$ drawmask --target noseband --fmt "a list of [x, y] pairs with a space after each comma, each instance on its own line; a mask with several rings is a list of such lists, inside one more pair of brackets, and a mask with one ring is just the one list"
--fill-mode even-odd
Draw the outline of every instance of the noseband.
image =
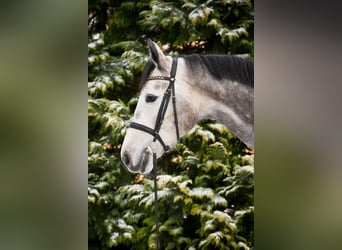
[[170, 147], [165, 143], [159, 134], [159, 131], [162, 125], [167, 109], [170, 99], [172, 96], [173, 111], [174, 115], [174, 119], [176, 131], [177, 141], [179, 138], [179, 132], [177, 115], [176, 108], [175, 89], [174, 85], [176, 72], [177, 68], [177, 58], [172, 58], [172, 65], [170, 75], [169, 77], [165, 76], [151, 76], [146, 80], [165, 80], [170, 82], [164, 94], [157, 116], [154, 129], [151, 128], [139, 123], [131, 122], [129, 123], [128, 127], [142, 131], [148, 133], [154, 137], [154, 141], [158, 140], [163, 147], [165, 152], [169, 151]]

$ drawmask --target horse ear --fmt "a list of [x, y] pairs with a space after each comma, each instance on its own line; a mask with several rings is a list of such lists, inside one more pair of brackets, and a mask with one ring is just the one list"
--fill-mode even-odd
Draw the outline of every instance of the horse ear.
[[158, 68], [163, 68], [165, 69], [166, 56], [163, 53], [159, 46], [149, 38], [145, 36], [143, 37], [148, 46], [150, 56], [151, 60], [155, 63]]

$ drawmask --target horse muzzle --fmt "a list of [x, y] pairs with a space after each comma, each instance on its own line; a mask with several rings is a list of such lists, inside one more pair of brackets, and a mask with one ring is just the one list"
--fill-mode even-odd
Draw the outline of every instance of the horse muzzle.
[[130, 153], [126, 150], [121, 152], [121, 157], [122, 161], [126, 167], [131, 173], [135, 173], [146, 174], [152, 171], [153, 167], [152, 156], [152, 149], [148, 146], [141, 154], [136, 163]]

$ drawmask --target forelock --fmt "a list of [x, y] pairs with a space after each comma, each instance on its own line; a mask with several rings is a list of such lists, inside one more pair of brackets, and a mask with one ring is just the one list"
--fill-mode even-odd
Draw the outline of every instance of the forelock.
[[142, 89], [146, 83], [147, 81], [147, 80], [153, 71], [156, 67], [154, 63], [150, 60], [149, 60], [145, 67], [141, 77], [139, 88], [139, 90], [143, 90]]

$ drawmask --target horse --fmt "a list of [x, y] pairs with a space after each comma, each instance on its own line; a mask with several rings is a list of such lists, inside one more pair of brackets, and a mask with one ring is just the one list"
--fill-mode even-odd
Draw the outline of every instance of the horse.
[[121, 159], [128, 170], [133, 173], [147, 174], [152, 171], [154, 161], [152, 156], [154, 153], [158, 159], [166, 152], [175, 148], [179, 138], [187, 134], [198, 121], [205, 119], [217, 120], [223, 124], [250, 149], [254, 150], [254, 62], [250, 59], [227, 55], [206, 55], [194, 54], [175, 57], [165, 55], [159, 46], [149, 38], [145, 37], [145, 41], [149, 50], [149, 59], [142, 74], [140, 84], [140, 96], [132, 119], [128, 126], [124, 140], [121, 147]]

